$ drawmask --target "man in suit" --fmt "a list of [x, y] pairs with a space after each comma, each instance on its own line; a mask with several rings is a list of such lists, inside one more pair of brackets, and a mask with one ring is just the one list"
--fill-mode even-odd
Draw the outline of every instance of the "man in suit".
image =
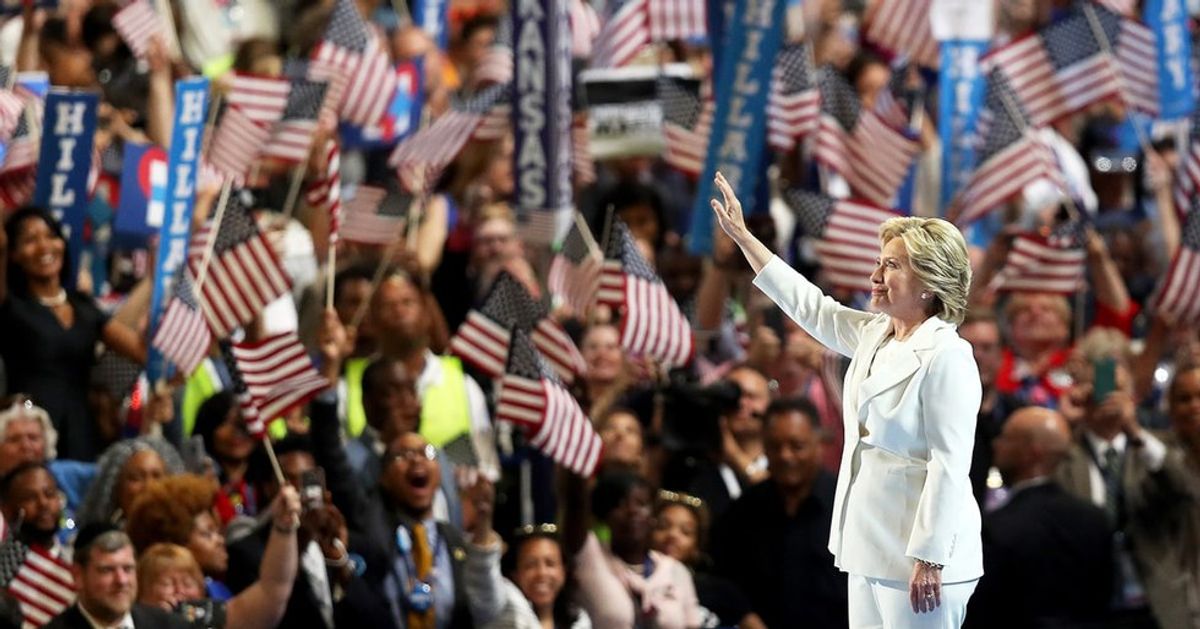
[[48, 629], [186, 629], [190, 626], [185, 621], [162, 610], [136, 603], [137, 585], [136, 563], [132, 543], [125, 533], [105, 525], [89, 525], [80, 532], [76, 540], [72, 572], [76, 585], [77, 602], [44, 626]]
[[983, 519], [984, 574], [968, 607], [966, 626], [973, 628], [1028, 628], [1085, 627], [1106, 617], [1112, 589], [1112, 534], [1104, 510], [1063, 490], [1050, 478], [1070, 446], [1070, 431], [1064, 419], [1054, 410], [1028, 406], [1011, 416], [994, 442], [994, 461], [1011, 493], [1007, 503]]
[[831, 522], [835, 480], [821, 468], [821, 443], [816, 409], [806, 399], [777, 400], [767, 409], [765, 421], [765, 448], [770, 478], [750, 488], [732, 504], [714, 530], [711, 548], [719, 573], [741, 586], [756, 612], [769, 627], [845, 627], [847, 623], [847, 578], [838, 571], [826, 547]]
[[1189, 627], [1191, 622], [1180, 549], [1173, 547], [1169, 520], [1161, 514], [1180, 501], [1194, 500], [1192, 483], [1181, 452], [1168, 450], [1162, 441], [1138, 425], [1132, 379], [1125, 342], [1115, 345], [1105, 332], [1094, 331], [1082, 340], [1077, 350], [1081, 365], [1091, 366], [1106, 358], [1115, 360], [1115, 389], [1097, 401], [1093, 393], [1095, 368], [1076, 369], [1075, 384], [1064, 398], [1064, 408], [1079, 414], [1081, 431], [1055, 475], [1066, 491], [1104, 508], [1114, 529], [1115, 575], [1111, 617], [1129, 627]]

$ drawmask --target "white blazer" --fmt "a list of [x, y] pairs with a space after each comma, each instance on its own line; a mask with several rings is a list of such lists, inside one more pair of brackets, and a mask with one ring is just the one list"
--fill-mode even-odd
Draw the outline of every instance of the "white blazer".
[[970, 581], [982, 576], [981, 522], [968, 477], [982, 386], [970, 344], [957, 335], [956, 326], [935, 316], [926, 320], [901, 346], [893, 363], [870, 365], [876, 353], [891, 333], [891, 317], [847, 308], [825, 294], [776, 256], [762, 270], [753, 282], [816, 340], [852, 359], [843, 387], [845, 442], [835, 497], [829, 548], [839, 569], [859, 576], [908, 582], [916, 558], [944, 565], [943, 583]]

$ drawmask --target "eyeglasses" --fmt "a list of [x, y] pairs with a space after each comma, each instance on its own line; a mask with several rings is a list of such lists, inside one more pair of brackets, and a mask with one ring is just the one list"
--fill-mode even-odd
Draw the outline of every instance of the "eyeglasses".
[[422, 448], [407, 448], [388, 453], [386, 462], [391, 463], [402, 459], [407, 462], [414, 462], [422, 460], [429, 461], [434, 461], [436, 458], [436, 448], [431, 444], [427, 444]]
[[514, 537], [519, 539], [536, 536], [541, 537], [552, 537], [557, 538], [559, 530], [557, 525], [553, 523], [542, 523], [540, 524], [530, 524], [517, 528], [514, 532]]

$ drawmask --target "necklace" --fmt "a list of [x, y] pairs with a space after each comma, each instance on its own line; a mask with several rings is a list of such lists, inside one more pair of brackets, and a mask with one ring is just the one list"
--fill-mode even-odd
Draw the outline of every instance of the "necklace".
[[66, 304], [68, 295], [65, 289], [60, 288], [59, 292], [52, 297], [47, 298], [45, 297], [37, 297], [38, 302], [42, 305], [50, 308], [54, 308]]

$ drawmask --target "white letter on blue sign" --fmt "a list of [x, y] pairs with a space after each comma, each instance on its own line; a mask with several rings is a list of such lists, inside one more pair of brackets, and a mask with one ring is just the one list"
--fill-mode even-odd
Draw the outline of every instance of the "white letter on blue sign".
[[51, 175], [51, 194], [48, 200], [48, 205], [57, 208], [63, 208], [73, 206], [75, 197], [73, 190], [67, 190], [66, 185], [69, 174], [63, 173], [55, 173]]
[[85, 103], [81, 102], [60, 102], [57, 106], [57, 119], [54, 131], [54, 135], [62, 136], [67, 135], [79, 135], [83, 133], [84, 128], [83, 121], [83, 117], [85, 110]]

